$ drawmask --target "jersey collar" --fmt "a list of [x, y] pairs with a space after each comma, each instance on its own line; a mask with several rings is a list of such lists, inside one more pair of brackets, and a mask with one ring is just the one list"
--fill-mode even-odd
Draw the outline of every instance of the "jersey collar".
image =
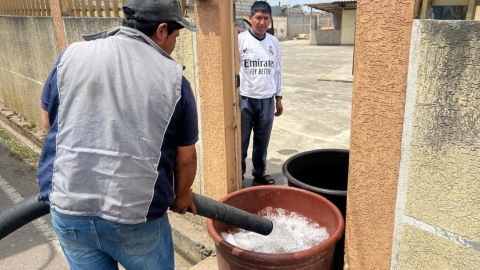
[[260, 41], [264, 40], [266, 38], [267, 34], [266, 32], [265, 35], [265, 36], [261, 38], [260, 38], [257, 36], [249, 29], [248, 32], [256, 39]]

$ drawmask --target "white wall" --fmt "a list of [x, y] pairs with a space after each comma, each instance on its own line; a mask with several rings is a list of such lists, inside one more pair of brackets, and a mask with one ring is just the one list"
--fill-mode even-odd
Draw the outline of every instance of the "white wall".
[[342, 17], [341, 41], [342, 46], [343, 45], [354, 45], [355, 30], [356, 10], [343, 10]]

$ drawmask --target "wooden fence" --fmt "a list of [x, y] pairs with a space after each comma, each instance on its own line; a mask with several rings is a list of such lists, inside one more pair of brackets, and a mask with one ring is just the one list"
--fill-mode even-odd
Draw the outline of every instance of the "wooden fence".
[[123, 4], [125, 4], [126, 0], [78, 0], [66, 0], [68, 7], [68, 15], [66, 16], [75, 17], [123, 17]]
[[50, 0], [0, 0], [0, 15], [8, 15], [29, 16], [50, 16]]
[[[127, 0], [59, 0], [62, 7], [62, 15], [72, 17], [124, 17], [123, 10], [123, 6]], [[56, 1], [54, 0], [0, 0], [0, 15], [34, 16], [51, 16], [50, 9], [50, 1]], [[186, 4], [186, 0], [180, 0], [182, 11], [185, 15]]]

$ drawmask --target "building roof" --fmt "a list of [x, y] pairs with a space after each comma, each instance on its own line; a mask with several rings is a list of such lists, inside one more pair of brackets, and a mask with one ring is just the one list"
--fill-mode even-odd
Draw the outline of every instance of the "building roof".
[[345, 0], [343, 1], [336, 1], [328, 3], [327, 3], [305, 4], [305, 6], [332, 13], [337, 14], [341, 13], [342, 9], [348, 4], [355, 4], [356, 6], [357, 0]]

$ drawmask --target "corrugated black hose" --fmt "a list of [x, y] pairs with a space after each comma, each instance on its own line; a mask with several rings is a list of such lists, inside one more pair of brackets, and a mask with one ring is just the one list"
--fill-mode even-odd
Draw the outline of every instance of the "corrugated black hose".
[[50, 209], [49, 205], [44, 202], [42, 197], [39, 192], [10, 207], [0, 212], [0, 239], [2, 239], [14, 231], [32, 221], [49, 213]]
[[272, 221], [264, 217], [261, 217], [223, 203], [211, 199], [194, 193], [193, 196], [193, 200], [197, 209], [197, 214], [229, 225], [264, 235], [269, 235], [273, 229], [273, 225]]
[[[258, 233], [264, 235], [270, 234], [273, 228], [273, 224], [269, 219], [255, 215], [228, 205], [194, 193], [192, 197], [197, 208], [197, 214], [229, 225]], [[49, 213], [51, 208], [43, 201], [43, 197], [38, 193], [0, 212], [0, 240], [16, 230], [32, 221]]]

